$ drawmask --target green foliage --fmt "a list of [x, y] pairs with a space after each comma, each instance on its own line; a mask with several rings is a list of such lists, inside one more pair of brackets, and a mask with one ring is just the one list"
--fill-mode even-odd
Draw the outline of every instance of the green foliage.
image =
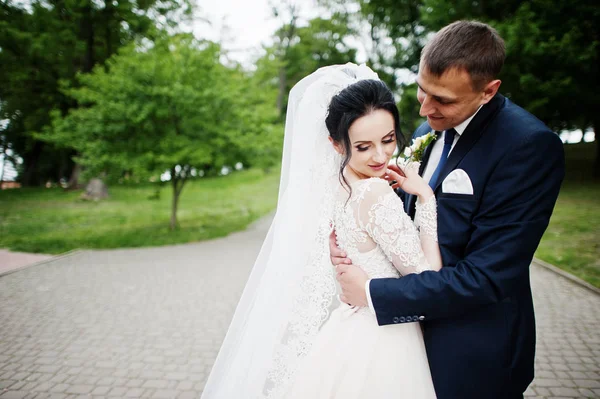
[[[405, 68], [417, 73], [420, 52], [428, 37], [444, 26], [461, 19], [477, 20], [488, 23], [497, 29], [506, 42], [507, 56], [501, 77], [502, 81], [501, 91], [518, 104], [531, 112], [555, 130], [567, 128], [586, 128], [593, 125], [597, 138], [600, 121], [597, 110], [596, 90], [600, 83], [600, 34], [596, 24], [600, 17], [600, 8], [595, 0], [502, 0], [482, 1], [460, 0], [450, 2], [443, 0], [356, 0], [351, 4], [361, 10], [358, 14], [369, 29], [375, 46], [374, 53], [369, 55], [378, 64], [394, 69]], [[401, 103], [403, 116], [411, 126], [418, 117], [418, 105], [415, 100], [406, 106]], [[336, 0], [320, 0], [338, 11], [346, 1]], [[600, 178], [600, 145], [598, 145], [596, 166], [596, 174]], [[390, 56], [387, 46], [380, 46], [390, 42], [394, 50]], [[412, 87], [401, 89], [412, 91]]]
[[215, 174], [224, 166], [238, 163], [266, 165], [278, 158], [280, 132], [274, 124], [277, 114], [274, 106], [265, 105], [265, 94], [260, 91], [256, 82], [241, 71], [223, 66], [219, 61], [221, 53], [218, 46], [212, 42], [198, 41], [188, 34], [159, 39], [151, 48], [128, 46], [106, 63], [106, 68], [96, 67], [92, 73], [79, 75], [79, 87], [67, 87], [64, 91], [80, 105], [63, 117], [59, 111], [54, 111], [52, 127], [39, 136], [47, 141], [74, 148], [79, 152], [78, 162], [86, 168], [86, 173], [96, 175], [102, 172], [110, 176], [120, 176], [123, 170], [142, 177], [157, 176], [166, 171], [170, 171], [174, 192], [173, 213], [175, 218], [178, 197], [186, 179], [197, 171], [207, 174]]
[[502, 1], [480, 2], [475, 8], [471, 1], [459, 1], [450, 6], [442, 0], [424, 0], [423, 22], [432, 30], [436, 30], [449, 23], [459, 19], [477, 19], [494, 26], [506, 41], [507, 57], [501, 78], [503, 82], [501, 90], [517, 103], [527, 109], [553, 128], [586, 127], [596, 123], [596, 88], [600, 82], [597, 65], [600, 60], [600, 37], [596, 24], [600, 17], [600, 8], [594, 0], [558, 0]]
[[266, 49], [266, 54], [257, 61], [257, 67], [258, 73], [264, 75], [268, 70], [273, 78], [269, 82], [270, 86], [279, 92], [278, 104], [282, 117], [287, 106], [287, 96], [292, 87], [300, 80], [321, 67], [336, 64], [344, 64], [348, 62], [355, 62], [356, 50], [344, 41], [354, 32], [348, 26], [346, 18], [342, 15], [333, 14], [330, 18], [315, 18], [311, 20], [304, 26], [297, 26], [297, 21], [294, 16], [290, 22], [283, 24], [274, 35], [274, 44]]
[[23, 158], [24, 162], [20, 179], [26, 184], [42, 184], [48, 179], [56, 181], [63, 177], [68, 177], [73, 164], [70, 158], [74, 153], [70, 146], [60, 149], [34, 138], [34, 133], [43, 130], [50, 122], [50, 111], [55, 109], [64, 114], [77, 104], [60, 90], [61, 82], [65, 81], [73, 86], [77, 72], [90, 72], [95, 65], [101, 65], [121, 47], [141, 38], [154, 39], [165, 27], [173, 28], [182, 17], [191, 12], [191, 3], [187, 0], [146, 1], [140, 2], [128, 0], [97, 2], [86, 0], [13, 1], [9, 0], [0, 5], [0, 111], [0, 120], [9, 120], [6, 128], [2, 132], [15, 152]]
[[90, 173], [96, 174], [102, 171], [120, 174], [124, 169], [143, 174], [159, 174], [178, 165], [183, 168], [193, 167], [208, 172], [241, 161], [251, 161], [243, 154], [264, 136], [277, 136], [275, 129], [271, 124], [276, 116], [273, 110], [266, 107], [258, 87], [240, 71], [227, 68], [219, 63], [220, 50], [215, 43], [197, 41], [190, 36], [182, 35], [157, 42], [155, 46], [147, 50], [130, 46], [109, 61], [106, 68], [96, 68], [92, 74], [80, 75], [79, 80], [81, 87], [65, 89], [81, 106], [63, 117], [55, 111], [53, 128], [44, 135], [44, 139], [74, 146], [82, 155], [80, 160]]
[[336, 64], [343, 64], [349, 62], [354, 62], [356, 55], [356, 50], [345, 43], [343, 39], [352, 34], [344, 18], [333, 16], [331, 19], [316, 18], [309, 21], [307, 26], [297, 28], [295, 37], [291, 39], [292, 43], [282, 60], [285, 62], [289, 89], [301, 79], [321, 67]]
[[565, 150], [567, 165], [567, 174], [548, 228], [536, 253], [536, 257], [555, 265], [583, 279], [596, 287], [600, 287], [600, 244], [597, 239], [600, 235], [600, 184], [592, 179], [591, 168], [594, 158], [594, 143], [576, 144], [566, 145]]
[[425, 119], [419, 116], [419, 111], [420, 105], [417, 99], [417, 91], [418, 87], [415, 82], [414, 84], [403, 85], [401, 88], [402, 93], [400, 103], [399, 101], [398, 106], [400, 117], [401, 127], [404, 134], [407, 139], [411, 139], [412, 134]]
[[[169, 188], [150, 184], [112, 185], [109, 190], [110, 198], [99, 202], [77, 200], [81, 192], [75, 191], [65, 192], [59, 188], [28, 188], [0, 191], [0, 247], [18, 251], [58, 254], [75, 249], [104, 249], [167, 245], [199, 241], [224, 236], [234, 231], [242, 230], [250, 223], [273, 210], [276, 204], [279, 175], [276, 170], [267, 175], [259, 169], [231, 173], [226, 177], [200, 178], [190, 181], [181, 197], [180, 228], [175, 231], [168, 231], [169, 211]], [[158, 200], [147, 200], [157, 189], [163, 193]]]

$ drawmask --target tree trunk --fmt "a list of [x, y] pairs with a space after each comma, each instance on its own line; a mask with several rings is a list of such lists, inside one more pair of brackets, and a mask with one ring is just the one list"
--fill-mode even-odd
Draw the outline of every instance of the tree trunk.
[[79, 179], [82, 169], [81, 165], [77, 164], [75, 164], [72, 170], [67, 186], [67, 190], [72, 190], [80, 188]]
[[[113, 4], [110, 0], [105, 2], [105, 7], [103, 11], [105, 22], [105, 29], [106, 51], [106, 57], [105, 61], [112, 56], [113, 54], [113, 40], [112, 29], [114, 17], [114, 9]], [[105, 63], [105, 69], [109, 66]]]
[[25, 169], [21, 179], [20, 179], [23, 186], [31, 186], [41, 183], [35, 179], [39, 179], [38, 172], [38, 162], [42, 154], [44, 147], [44, 143], [39, 141], [35, 141], [33, 147], [30, 152], [23, 155], [24, 165], [25, 163]]
[[94, 35], [93, 18], [92, 14], [93, 10], [91, 0], [87, 0], [82, 10], [83, 16], [81, 22], [81, 35], [86, 44], [86, 49], [83, 61], [82, 70], [84, 73], [88, 73], [92, 71], [95, 62], [94, 51]]
[[594, 134], [595, 134], [596, 150], [596, 159], [595, 159], [593, 175], [595, 179], [600, 180], [600, 133], [598, 129], [600, 126], [600, 118], [596, 118], [596, 119], [593, 124]]
[[2, 155], [2, 165], [0, 165], [1, 169], [0, 176], [0, 190], [2, 189], [3, 185], [3, 180], [5, 172], [6, 163], [6, 148], [7, 147], [3, 146]]
[[173, 190], [172, 213], [171, 211], [170, 230], [173, 231], [178, 227], [177, 216], [178, 202], [184, 185], [189, 175], [189, 169], [191, 168], [187, 166], [182, 168], [181, 173], [177, 174], [174, 167], [171, 170], [171, 178]]
[[179, 193], [177, 187], [177, 181], [174, 176], [172, 177], [173, 193], [172, 208], [170, 222], [170, 230], [173, 231], [177, 228], [178, 223], [177, 222], [177, 210], [179, 197]]

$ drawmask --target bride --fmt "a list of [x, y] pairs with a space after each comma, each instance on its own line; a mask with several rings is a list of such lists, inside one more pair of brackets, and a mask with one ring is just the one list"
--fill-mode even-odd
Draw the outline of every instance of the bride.
[[291, 91], [287, 111], [282, 169], [277, 212], [238, 305], [235, 314], [202, 395], [203, 399], [264, 398], [282, 399], [345, 398], [435, 398], [420, 326], [417, 322], [379, 326], [371, 310], [340, 302], [329, 254], [329, 234], [335, 229], [339, 245], [371, 278], [396, 277], [425, 270], [440, 270], [441, 260], [437, 239], [436, 203], [432, 190], [411, 165], [405, 168], [399, 183], [405, 191], [418, 196], [415, 224], [404, 212], [402, 202], [384, 179], [389, 161], [398, 147], [403, 147], [398, 113], [392, 93], [368, 67], [349, 64], [322, 68], [300, 81]]

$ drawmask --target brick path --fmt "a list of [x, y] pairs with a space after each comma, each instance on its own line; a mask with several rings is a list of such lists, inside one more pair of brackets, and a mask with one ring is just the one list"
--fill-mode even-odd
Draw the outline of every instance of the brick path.
[[[201, 392], [254, 259], [259, 249], [269, 221], [265, 219], [251, 230], [210, 242], [155, 248], [80, 252], [52, 262], [31, 267], [0, 277], [0, 398], [101, 398], [105, 397], [160, 398], [198, 398]], [[526, 394], [537, 398], [564, 397], [600, 397], [600, 296], [537, 266], [532, 266], [532, 272], [539, 337], [536, 380]]]

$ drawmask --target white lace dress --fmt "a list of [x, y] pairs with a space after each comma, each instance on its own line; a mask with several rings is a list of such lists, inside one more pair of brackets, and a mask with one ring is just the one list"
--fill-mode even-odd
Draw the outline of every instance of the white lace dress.
[[[363, 399], [367, 398], [388, 399], [427, 399], [435, 397], [420, 325], [418, 322], [379, 326], [375, 316], [369, 308], [354, 308], [342, 302], [333, 312], [318, 334], [309, 354], [302, 360], [284, 399]], [[404, 212], [402, 202], [384, 179], [372, 178], [352, 183], [352, 196], [348, 201], [348, 192], [340, 188], [336, 198], [336, 210], [334, 220], [339, 246], [346, 252], [353, 263], [362, 267], [371, 278], [398, 278], [408, 273], [418, 273], [429, 268], [421, 247], [420, 235], [427, 239], [437, 239], [437, 218], [435, 198], [417, 207], [415, 222]], [[420, 225], [420, 232], [415, 225]]]

